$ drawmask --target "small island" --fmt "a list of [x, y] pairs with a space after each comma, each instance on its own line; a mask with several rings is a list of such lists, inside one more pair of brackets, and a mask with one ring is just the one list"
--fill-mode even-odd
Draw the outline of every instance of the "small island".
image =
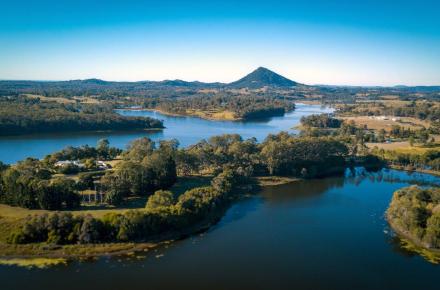
[[397, 234], [413, 243], [417, 246], [426, 249], [436, 256], [440, 254], [440, 189], [436, 188], [423, 188], [416, 186], [410, 186], [396, 191], [393, 196], [391, 203], [386, 213], [386, 217], [391, 227]]

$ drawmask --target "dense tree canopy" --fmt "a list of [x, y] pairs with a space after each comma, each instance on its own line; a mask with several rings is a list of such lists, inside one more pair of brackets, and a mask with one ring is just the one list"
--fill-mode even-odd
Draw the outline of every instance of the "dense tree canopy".
[[345, 144], [340, 141], [326, 137], [311, 138], [309, 137], [299, 138], [283, 133], [276, 135], [269, 135], [262, 144], [261, 151], [261, 157], [267, 167], [270, 174], [290, 175], [306, 177], [316, 177], [328, 175], [342, 171], [345, 167], [345, 158], [348, 154], [348, 150]]
[[150, 118], [132, 117], [122, 116], [110, 110], [102, 110], [98, 107], [85, 107], [69, 104], [61, 104], [54, 102], [41, 102], [37, 99], [18, 98], [14, 99], [0, 97], [0, 135], [16, 135], [36, 133], [66, 132], [83, 131], [114, 130], [127, 130], [140, 129], [163, 128], [162, 122], [158, 120]]
[[428, 248], [433, 248], [440, 249], [440, 190], [436, 188], [425, 189], [415, 186], [401, 189], [395, 192], [387, 212], [387, 217], [393, 227], [404, 234], [409, 236], [415, 241]]
[[175, 156], [177, 149], [177, 143], [170, 141], [162, 141], [157, 149], [155, 143], [147, 138], [142, 138], [132, 142], [128, 148], [123, 154], [124, 160], [120, 162], [112, 171], [108, 171], [101, 179], [101, 184], [102, 188], [107, 194], [107, 201], [112, 204], [117, 204], [122, 202], [123, 198], [130, 195], [142, 196], [148, 195], [159, 189], [164, 189], [168, 188], [174, 184], [177, 177]]
[[247, 119], [252, 119], [265, 118], [282, 115], [286, 112], [294, 109], [295, 105], [293, 101], [281, 97], [265, 95], [261, 96], [250, 95], [237, 95], [225, 93], [213, 95], [201, 95], [190, 97], [171, 99], [166, 99], [162, 98], [158, 99], [148, 99], [144, 101], [143, 105], [148, 108], [157, 108], [167, 112], [179, 114], [186, 114], [187, 110], [198, 110], [202, 111], [219, 110], [226, 110], [234, 113], [236, 118]]
[[332, 117], [328, 114], [322, 114], [318, 115], [314, 114], [314, 115], [305, 116], [301, 118], [301, 124], [305, 126], [319, 128], [339, 128], [341, 125], [342, 121], [338, 119]]
[[6, 169], [0, 172], [0, 202], [12, 205], [29, 208], [37, 208], [53, 210], [74, 208], [79, 206], [80, 200], [76, 190], [75, 183], [71, 180], [60, 178], [52, 179], [50, 171], [39, 161], [35, 159], [28, 158], [14, 166]]

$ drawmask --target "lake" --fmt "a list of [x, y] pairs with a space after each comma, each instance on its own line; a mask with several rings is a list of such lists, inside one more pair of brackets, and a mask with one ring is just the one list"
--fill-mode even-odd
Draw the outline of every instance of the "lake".
[[[368, 173], [360, 169], [353, 173], [348, 170], [345, 177], [302, 181], [286, 185], [265, 188], [260, 193], [233, 204], [218, 224], [206, 232], [131, 258], [101, 258], [95, 261], [70, 263], [66, 266], [57, 266], [46, 270], [34, 269], [30, 270], [13, 266], [0, 266], [1, 290], [30, 289], [80, 289], [85, 290], [108, 289], [268, 289], [372, 289], [438, 289], [439, 266], [430, 263], [420, 256], [403, 249], [383, 218], [394, 190], [410, 184], [440, 184], [440, 178], [429, 175], [416, 173], [412, 174], [393, 170], [383, 170], [378, 173]], [[101, 138], [108, 138], [113, 146], [123, 148], [133, 139], [147, 136], [155, 140], [176, 138], [184, 146], [195, 143], [204, 138], [225, 133], [238, 133], [245, 138], [256, 137], [260, 142], [269, 134], [292, 129], [302, 116], [316, 113], [331, 112], [331, 109], [313, 105], [298, 104], [296, 110], [284, 116], [251, 122], [210, 121], [192, 117], [173, 117], [146, 111], [118, 111], [124, 115], [156, 117], [163, 120], [167, 128], [160, 132], [136, 132], [64, 134], [10, 137], [0, 138], [0, 161], [11, 163], [29, 156], [40, 157], [69, 145], [77, 146], [86, 144], [93, 145]]]
[[260, 193], [235, 203], [226, 213], [219, 223], [207, 232], [157, 249], [130, 259], [118, 258], [101, 258], [96, 261], [82, 262], [73, 262], [66, 266], [58, 266], [45, 270], [0, 266], [1, 289], [31, 289], [36, 290], [59, 289], [106, 290], [127, 289], [295, 289], [345, 289], [349, 290], [376, 289], [438, 289], [438, 278], [440, 274], [440, 266], [429, 263], [421, 257], [402, 248], [384, 219], [384, 213], [395, 189], [417, 182], [440, 184], [440, 178], [418, 173], [412, 174], [391, 170], [383, 170], [377, 173], [369, 173], [359, 170], [354, 174], [348, 170], [345, 177], [302, 181], [286, 185], [265, 188]]
[[333, 112], [332, 108], [315, 105], [297, 104], [295, 111], [288, 113], [281, 117], [275, 117], [264, 120], [240, 122], [226, 121], [214, 121], [206, 120], [195, 117], [177, 117], [164, 115], [157, 112], [149, 111], [140, 111], [118, 110], [119, 114], [130, 116], [141, 116], [152, 117], [163, 120], [166, 127], [164, 130], [151, 132], [142, 131], [118, 132], [95, 132], [79, 133], [57, 134], [45, 134], [5, 137], [0, 137], [0, 161], [7, 163], [14, 163], [27, 157], [41, 158], [48, 154], [62, 149], [68, 146], [77, 146], [86, 145], [95, 146], [99, 139], [107, 138], [112, 146], [118, 147], [124, 149], [130, 141], [146, 136], [154, 140], [170, 139], [175, 138], [184, 146], [196, 143], [202, 139], [217, 135], [229, 133], [236, 133], [241, 135], [245, 138], [255, 137], [261, 142], [268, 134], [283, 131], [297, 132], [292, 128], [300, 123], [300, 118], [307, 115]]

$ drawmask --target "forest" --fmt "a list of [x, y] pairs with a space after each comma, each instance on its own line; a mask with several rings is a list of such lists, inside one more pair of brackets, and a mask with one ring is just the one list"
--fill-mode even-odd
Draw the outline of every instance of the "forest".
[[338, 128], [342, 125], [342, 121], [329, 115], [330, 114], [322, 114], [318, 115], [314, 114], [312, 115], [302, 117], [300, 121], [302, 125], [307, 127], [322, 128]]
[[285, 113], [295, 109], [295, 105], [293, 101], [279, 96], [266, 94], [253, 95], [247, 95], [224, 93], [217, 93], [213, 95], [196, 95], [191, 97], [181, 98], [161, 98], [145, 99], [142, 104], [144, 108], [157, 109], [165, 112], [186, 115], [189, 110], [193, 110], [205, 112], [214, 111], [225, 111], [232, 112], [235, 118], [244, 120], [266, 118], [274, 116], [281, 116]]
[[415, 186], [399, 189], [394, 194], [391, 202], [386, 214], [388, 220], [392, 227], [418, 244], [431, 249], [440, 249], [440, 213], [438, 210], [440, 203], [440, 190], [437, 188], [422, 188]]
[[55, 102], [42, 102], [38, 99], [31, 99], [24, 97], [10, 98], [0, 97], [0, 135], [17, 135], [37, 133], [72, 132], [80, 131], [129, 130], [159, 129], [164, 127], [161, 121], [151, 118], [129, 117], [122, 116], [108, 109], [99, 106], [68, 104], [62, 104]]

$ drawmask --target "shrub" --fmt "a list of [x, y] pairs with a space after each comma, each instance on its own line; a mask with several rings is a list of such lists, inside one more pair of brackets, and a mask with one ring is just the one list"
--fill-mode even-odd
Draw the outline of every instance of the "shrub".
[[172, 192], [164, 190], [159, 190], [149, 197], [147, 202], [146, 205], [146, 209], [149, 211], [153, 211], [162, 208], [171, 207], [175, 202], [174, 196]]

